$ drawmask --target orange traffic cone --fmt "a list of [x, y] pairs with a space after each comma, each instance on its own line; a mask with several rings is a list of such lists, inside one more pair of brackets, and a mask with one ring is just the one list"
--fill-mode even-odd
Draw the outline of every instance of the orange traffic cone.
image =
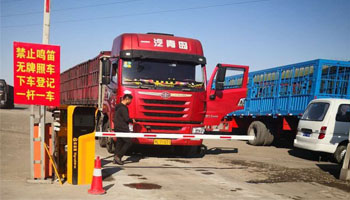
[[95, 167], [93, 173], [93, 178], [92, 182], [91, 187], [88, 191], [89, 194], [104, 194], [105, 192], [105, 191], [102, 186], [102, 178], [101, 165], [101, 161], [99, 157], [100, 156], [98, 156], [95, 161]]

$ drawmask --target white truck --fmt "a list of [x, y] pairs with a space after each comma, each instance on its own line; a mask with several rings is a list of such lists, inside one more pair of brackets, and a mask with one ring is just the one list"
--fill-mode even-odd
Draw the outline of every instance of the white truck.
[[302, 117], [299, 122], [297, 132], [296, 138], [294, 141], [294, 146], [298, 148], [319, 152], [323, 152], [332, 154], [336, 162], [341, 163], [343, 160], [345, 155], [348, 142], [350, 125], [350, 99], [315, 99], [310, 102]]

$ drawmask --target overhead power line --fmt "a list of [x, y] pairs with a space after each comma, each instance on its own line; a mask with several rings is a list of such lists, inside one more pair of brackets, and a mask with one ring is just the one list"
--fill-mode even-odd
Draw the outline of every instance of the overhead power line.
[[[52, 9], [51, 12], [57, 12], [71, 10], [81, 9], [93, 7], [106, 6], [108, 5], [119, 4], [127, 3], [139, 1], [144, 1], [142, 0], [126, 0], [124, 1], [113, 2], [107, 3], [95, 4], [91, 5], [81, 6], [71, 7], [59, 9]], [[2, 15], [0, 17], [4, 18], [7, 17], [22, 16], [29, 15], [42, 14], [43, 11], [31, 11], [33, 12], [20, 13], [16, 14]]]
[[0, 3], [4, 3], [3, 4], [7, 3], [20, 2], [25, 0], [3, 0], [1, 1], [0, 2]]
[[[92, 21], [99, 20], [115, 18], [129, 17], [134, 16], [139, 16], [150, 15], [166, 13], [172, 13], [184, 11], [195, 10], [205, 9], [209, 8], [220, 7], [236, 5], [245, 4], [255, 3], [271, 1], [269, 0], [252, 0], [250, 1], [245, 1], [228, 3], [204, 6], [199, 6], [186, 8], [172, 9], [156, 11], [128, 14], [101, 17], [87, 18], [76, 19], [68, 20], [64, 20], [53, 22], [51, 23], [54, 24], [66, 23], [77, 22]], [[39, 24], [26, 24], [22, 25], [4, 26], [1, 28], [14, 28], [19, 27], [36, 26], [43, 25], [38, 23]]]

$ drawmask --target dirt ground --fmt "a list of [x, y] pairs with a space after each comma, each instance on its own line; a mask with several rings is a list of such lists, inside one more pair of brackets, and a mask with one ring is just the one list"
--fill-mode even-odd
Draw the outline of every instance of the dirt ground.
[[88, 194], [89, 185], [76, 186], [65, 183], [62, 187], [56, 181], [52, 184], [29, 184], [26, 180], [29, 176], [29, 111], [27, 107], [18, 107], [11, 110], [0, 110], [0, 199], [115, 199], [258, 199], [292, 199], [296, 200], [309, 199], [350, 199], [350, 181], [339, 181], [340, 166], [318, 157], [309, 152], [282, 146], [260, 147], [251, 146], [242, 141], [226, 141], [208, 140], [204, 142], [208, 149], [207, 154], [202, 158], [185, 158], [171, 152], [171, 148], [162, 147], [146, 148], [140, 148], [126, 156], [126, 164], [122, 166], [114, 165], [112, 161], [112, 156], [105, 150], [96, 145], [96, 154], [102, 158], [102, 165], [103, 185], [107, 192], [106, 194], [98, 197]]

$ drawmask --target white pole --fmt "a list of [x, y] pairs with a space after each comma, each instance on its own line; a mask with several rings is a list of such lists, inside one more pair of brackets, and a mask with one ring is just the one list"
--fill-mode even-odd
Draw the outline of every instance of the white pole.
[[[45, 179], [45, 173], [44, 175], [45, 169], [45, 161], [44, 157], [45, 153], [44, 145], [45, 141], [45, 134], [46, 114], [46, 107], [44, 106], [40, 106], [39, 112], [40, 122], [39, 127], [39, 131], [41, 139], [41, 179]], [[44, 0], [44, 5], [43, 24], [43, 32], [42, 43], [45, 44], [49, 44], [50, 23], [50, 7], [51, 3], [50, 0]]]
[[44, 0], [44, 17], [43, 30], [43, 34], [42, 43], [45, 44], [49, 44], [49, 40], [50, 26], [50, 7], [51, 3], [50, 0]]
[[30, 105], [30, 179], [33, 180], [34, 178], [34, 122], [35, 118], [34, 109], [34, 105]]
[[196, 139], [200, 139], [225, 140], [254, 140], [254, 136], [244, 135], [217, 135], [197, 134], [182, 134], [162, 133], [138, 133], [130, 132], [132, 133], [118, 132], [95, 132], [95, 137], [109, 137], [130, 138], [142, 138], [159, 139], [157, 138], [166, 139], [191, 139], [191, 140]]

